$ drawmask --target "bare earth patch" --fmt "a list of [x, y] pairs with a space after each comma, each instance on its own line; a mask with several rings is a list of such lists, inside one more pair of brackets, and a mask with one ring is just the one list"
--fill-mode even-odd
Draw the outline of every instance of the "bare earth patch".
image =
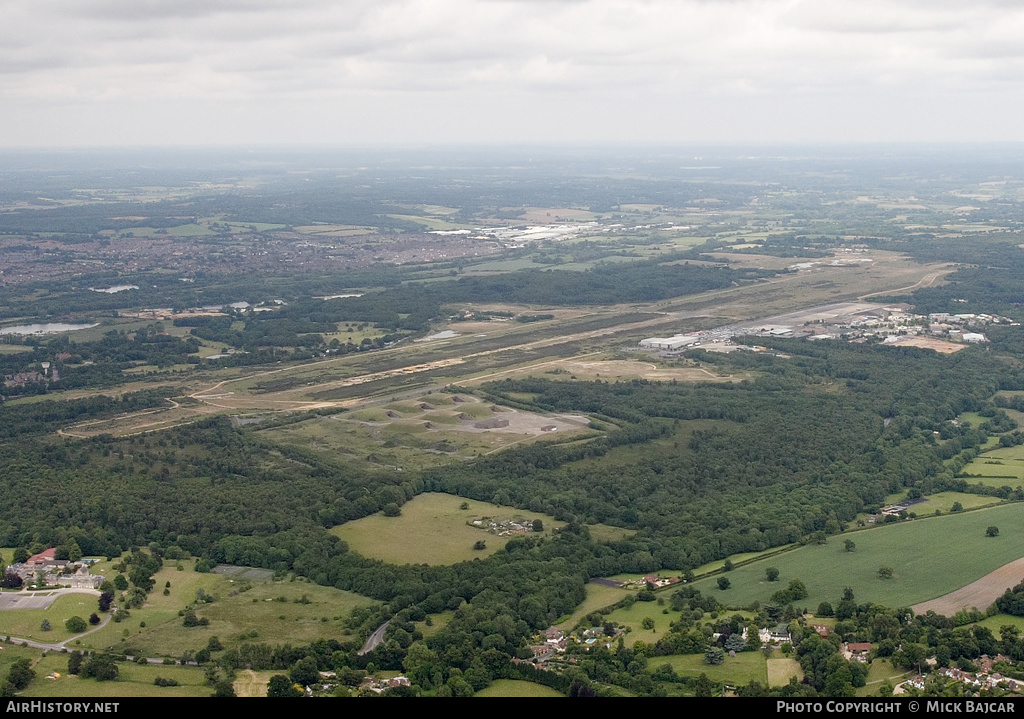
[[946, 616], [951, 616], [961, 609], [975, 607], [983, 611], [1008, 589], [1021, 582], [1024, 577], [1024, 557], [999, 568], [971, 584], [938, 598], [911, 606], [915, 614], [923, 614], [930, 610]]
[[915, 336], [909, 336], [900, 339], [892, 344], [900, 346], [910, 346], [931, 349], [937, 352], [951, 354], [965, 349], [966, 345], [954, 343], [942, 340], [927, 337]]
[[695, 381], [728, 380], [730, 377], [717, 375], [705, 369], [693, 367], [681, 368], [660, 368], [652, 363], [629, 360], [565, 361], [558, 366], [580, 378], [587, 379], [599, 378], [604, 379], [644, 379], [666, 381], [672, 380], [687, 381]]

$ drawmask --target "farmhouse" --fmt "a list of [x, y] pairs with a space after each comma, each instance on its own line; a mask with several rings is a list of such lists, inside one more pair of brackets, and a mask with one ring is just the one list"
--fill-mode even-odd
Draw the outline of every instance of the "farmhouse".
[[763, 628], [759, 630], [758, 635], [761, 642], [764, 645], [775, 643], [775, 644], [792, 643], [792, 638], [789, 632], [787, 624], [780, 624], [773, 628]]
[[862, 662], [867, 662], [872, 645], [866, 642], [846, 643], [843, 655], [849, 660], [856, 660]]

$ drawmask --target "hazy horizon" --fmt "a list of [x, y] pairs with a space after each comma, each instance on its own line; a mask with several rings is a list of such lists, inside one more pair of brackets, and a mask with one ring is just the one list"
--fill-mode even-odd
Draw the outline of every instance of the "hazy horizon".
[[212, 1], [195, 2], [104, 0], [86, 3], [61, 0], [43, 5], [0, 0], [6, 22], [0, 28], [0, 148], [260, 146], [385, 146], [526, 144], [688, 144], [863, 143], [1024, 141], [1018, 113], [1024, 93], [1024, 7], [1002, 0], [982, 0], [969, 6], [956, 2], [819, 0], [564, 0], [541, 3], [530, 0], [355, 0], [341, 4]]

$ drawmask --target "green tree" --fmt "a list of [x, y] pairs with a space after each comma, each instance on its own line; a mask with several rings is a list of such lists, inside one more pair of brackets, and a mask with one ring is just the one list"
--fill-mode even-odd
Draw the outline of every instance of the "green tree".
[[65, 626], [67, 630], [73, 634], [78, 634], [84, 632], [88, 629], [88, 625], [85, 620], [77, 616], [73, 616], [65, 621]]
[[35, 671], [31, 667], [30, 661], [26, 658], [19, 658], [13, 662], [8, 673], [7, 680], [16, 690], [22, 690], [27, 688], [36, 675]]
[[780, 575], [779, 569], [775, 567], [767, 567], [765, 571], [767, 581], [773, 582], [777, 581]]
[[802, 581], [798, 579], [792, 579], [789, 583], [787, 590], [792, 600], [796, 600], [803, 599], [809, 596], [808, 590]]
[[989, 526], [986, 530], [986, 536], [990, 537], [994, 537], [998, 536], [999, 532], [998, 527], [994, 526]]
[[51, 631], [52, 627], [48, 619], [44, 619], [40, 626], [40, 631]]
[[725, 659], [725, 653], [723, 649], [716, 645], [714, 645], [707, 648], [704, 659], [705, 663], [711, 665], [718, 665], [723, 663]]
[[107, 655], [101, 654], [94, 654], [86, 661], [81, 670], [80, 675], [84, 677], [91, 677], [97, 679], [97, 681], [113, 681], [119, 679], [119, 669], [113, 658]]
[[290, 673], [290, 678], [293, 683], [304, 686], [308, 686], [316, 683], [319, 679], [318, 666], [315, 658], [308, 656], [297, 661]]
[[271, 676], [268, 687], [268, 697], [302, 697], [302, 692], [294, 686], [291, 680], [285, 675], [280, 674]]
[[844, 539], [844, 548], [846, 552], [853, 552], [856, 547], [855, 543], [849, 539]]
[[233, 683], [227, 679], [223, 679], [216, 682], [214, 686], [215, 692], [211, 695], [214, 697], [235, 697], [236, 694], [233, 688]]
[[881, 566], [878, 570], [877, 575], [879, 579], [890, 579], [894, 576], [894, 571], [891, 567], [887, 566]]
[[725, 577], [719, 577], [717, 580], [717, 584], [719, 589], [724, 591], [730, 588], [731, 584], [730, 580]]

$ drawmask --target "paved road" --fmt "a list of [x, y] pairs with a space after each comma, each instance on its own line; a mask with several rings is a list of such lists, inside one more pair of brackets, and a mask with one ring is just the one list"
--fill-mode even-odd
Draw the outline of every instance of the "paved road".
[[388, 620], [375, 630], [370, 636], [362, 649], [357, 653], [360, 657], [372, 651], [383, 641], [385, 631], [390, 624], [390, 620]]
[[111, 620], [112, 614], [108, 614], [102, 618], [100, 623], [91, 628], [87, 631], [69, 638], [63, 641], [55, 643], [47, 643], [28, 638], [24, 639], [11, 635], [11, 642], [26, 645], [26, 646], [43, 650], [58, 651], [65, 649], [68, 643], [81, 638], [99, 630], [106, 626]]

